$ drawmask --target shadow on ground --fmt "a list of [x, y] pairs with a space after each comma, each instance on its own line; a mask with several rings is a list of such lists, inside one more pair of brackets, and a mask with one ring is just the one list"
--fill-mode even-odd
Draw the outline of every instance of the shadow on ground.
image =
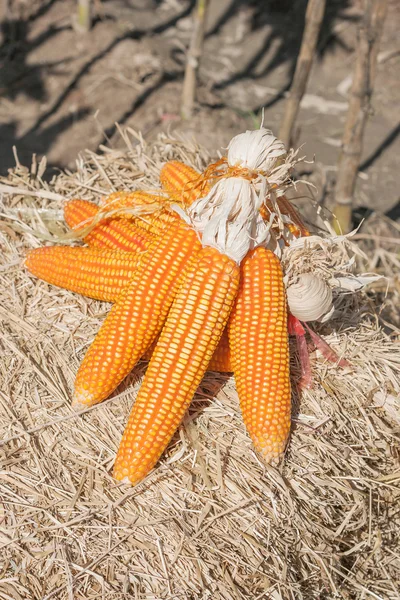
[[[69, 18], [57, 19], [57, 7], [61, 7], [61, 0], [51, 0], [43, 3], [25, 18], [7, 13], [0, 26], [2, 33], [0, 56], [1, 97], [13, 101], [22, 94], [30, 101], [43, 104], [35, 121], [22, 133], [17, 115], [2, 124], [0, 145], [1, 169], [3, 173], [14, 164], [12, 146], [16, 144], [21, 162], [29, 162], [31, 153], [46, 154], [52, 149], [57, 139], [64, 137], [68, 144], [68, 130], [75, 124], [89, 118], [102, 104], [101, 96], [93, 97], [92, 106], [81, 106], [72, 114], [68, 112], [71, 96], [84, 85], [84, 79], [122, 43], [128, 39], [153, 43], [159, 38], [163, 41], [169, 36], [169, 53], [155, 82], [137, 93], [128, 88], [133, 97], [130, 107], [118, 113], [110, 114], [109, 123], [105, 125], [102, 142], [114, 134], [116, 122], [125, 123], [168, 82], [180, 80], [183, 75], [184, 56], [181, 51], [188, 44], [189, 34], [180, 28], [180, 22], [190, 16], [196, 0], [178, 3], [182, 7], [172, 13], [160, 10], [162, 3], [151, 0], [135, 3], [110, 0], [102, 4], [101, 14], [97, 15], [86, 42], [97, 35], [96, 28], [102, 26], [105, 20], [110, 19], [109, 27], [115, 27], [115, 36], [96, 51], [88, 54], [88, 58], [77, 66], [72, 58], [34, 62], [30, 55], [50, 40], [57, 45], [60, 33], [70, 31], [72, 45], [75, 37]], [[300, 0], [294, 3], [288, 0], [251, 1], [237, 0], [219, 2], [219, 12], [208, 26], [207, 39], [220, 35], [230, 27], [235, 27], [242, 14], [246, 15], [252, 32], [258, 32], [263, 39], [257, 50], [249, 56], [247, 63], [229, 76], [215, 83], [212, 92], [217, 95], [239, 81], [256, 80], [267, 77], [285, 63], [289, 69], [286, 83], [276, 96], [261, 105], [270, 106], [281, 100], [290, 86], [302, 37], [307, 0]], [[318, 47], [320, 59], [337, 45], [345, 45], [334, 28], [338, 19], [355, 19], [344, 15], [350, 0], [332, 0], [328, 5]], [[46, 78], [57, 78], [59, 93], [50, 97], [46, 85]], [[133, 26], [139, 15], [147, 11], [149, 16], [146, 28]], [[215, 107], [224, 108], [224, 101], [214, 103]], [[63, 166], [62, 158], [52, 165]], [[69, 4], [72, 13], [75, 5], [71, 0]], [[199, 84], [207, 87], [207, 80]], [[126, 29], [121, 33], [122, 22]], [[269, 56], [272, 47], [274, 52]]]

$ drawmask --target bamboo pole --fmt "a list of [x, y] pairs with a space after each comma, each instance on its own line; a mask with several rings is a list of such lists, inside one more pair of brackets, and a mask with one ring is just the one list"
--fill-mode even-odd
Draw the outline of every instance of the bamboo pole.
[[309, 0], [307, 6], [304, 32], [299, 55], [297, 60], [295, 72], [288, 99], [287, 98], [284, 114], [279, 133], [279, 137], [287, 147], [291, 146], [294, 126], [299, 110], [300, 103], [305, 92], [314, 56], [323, 18], [325, 12], [326, 0]]
[[194, 26], [190, 45], [187, 56], [182, 95], [181, 115], [183, 119], [188, 119], [192, 116], [196, 93], [197, 74], [199, 66], [199, 62], [202, 54], [205, 30], [205, 26], [207, 11], [209, 4], [209, 0], [197, 0], [194, 19]]
[[76, 22], [76, 30], [82, 33], [86, 33], [90, 31], [91, 25], [91, 0], [77, 0], [78, 4]]
[[339, 157], [335, 193], [335, 206], [333, 210], [336, 217], [334, 224], [335, 229], [339, 232], [348, 233], [351, 228], [353, 199], [363, 146], [364, 132], [368, 117], [371, 112], [371, 99], [373, 91], [379, 43], [387, 10], [387, 0], [365, 0], [365, 7], [364, 16], [358, 30], [357, 51], [356, 60], [347, 116], [343, 135], [341, 152]]

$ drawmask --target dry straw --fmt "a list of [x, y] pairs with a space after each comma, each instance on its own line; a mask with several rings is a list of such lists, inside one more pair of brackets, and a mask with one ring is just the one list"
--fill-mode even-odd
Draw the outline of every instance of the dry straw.
[[[164, 137], [149, 148], [134, 131], [123, 132], [126, 149], [119, 151], [104, 149], [101, 155], [86, 152], [78, 159], [76, 171], [58, 175], [49, 185], [43, 182], [35, 164], [32, 173], [20, 166], [1, 183], [2, 201], [0, 227], [1, 260], [0, 459], [0, 599], [133, 599], [299, 600], [340, 598], [344, 599], [399, 599], [400, 466], [399, 462], [400, 396], [399, 331], [395, 322], [400, 290], [396, 273], [399, 232], [392, 228], [390, 239], [394, 244], [377, 245], [388, 226], [380, 219], [365, 243], [371, 270], [379, 269], [388, 279], [375, 283], [375, 291], [341, 296], [332, 319], [318, 329], [340, 356], [345, 356], [352, 368], [340, 369], [313, 352], [314, 387], [299, 394], [296, 383], [300, 376], [298, 361], [293, 347], [294, 427], [284, 463], [277, 469], [263, 465], [256, 456], [243, 426], [232, 378], [210, 373], [204, 380], [178, 434], [152, 474], [135, 489], [117, 484], [109, 473], [144, 367], [138, 368], [112, 398], [81, 415], [71, 412], [69, 401], [75, 372], [108, 307], [31, 278], [20, 266], [25, 250], [42, 244], [38, 236], [57, 237], [65, 232], [60, 217], [64, 201], [75, 196], [96, 201], [115, 189], [147, 189], [157, 185], [160, 165], [173, 157], [203, 169], [209, 156], [194, 144]], [[318, 253], [319, 271], [327, 276], [329, 269], [322, 252]], [[6, 186], [20, 188], [13, 193]]]

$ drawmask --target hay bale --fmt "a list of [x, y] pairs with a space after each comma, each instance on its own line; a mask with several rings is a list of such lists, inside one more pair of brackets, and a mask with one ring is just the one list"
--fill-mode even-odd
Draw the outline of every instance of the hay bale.
[[[400, 368], [399, 331], [386, 315], [395, 314], [399, 294], [398, 279], [393, 275], [399, 236], [392, 233], [393, 250], [386, 244], [379, 266], [389, 279], [372, 293], [343, 298], [334, 319], [319, 330], [335, 350], [350, 361], [351, 368], [339, 369], [314, 352], [313, 358], [314, 388], [298, 392], [299, 364], [293, 347], [294, 427], [285, 460], [278, 469], [262, 464], [253, 450], [241, 419], [234, 383], [227, 375], [207, 374], [182, 425], [159, 464], [145, 481], [133, 489], [113, 481], [109, 472], [145, 367], [140, 366], [110, 399], [78, 415], [69, 408], [74, 374], [109, 307], [51, 286], [30, 276], [20, 265], [26, 249], [63, 234], [62, 209], [66, 199], [78, 197], [95, 200], [115, 189], [150, 189], [157, 186], [160, 163], [175, 157], [202, 169], [209, 156], [195, 144], [163, 137], [150, 148], [133, 131], [122, 132], [127, 146], [125, 152], [103, 148], [103, 154], [85, 153], [78, 159], [76, 171], [61, 174], [47, 184], [42, 179], [44, 164], [28, 169], [18, 166], [0, 186], [3, 193], [0, 226], [1, 261], [0, 460], [0, 555], [2, 559], [1, 598], [70, 599], [235, 599], [399, 598], [399, 496]], [[373, 267], [377, 266], [376, 249], [366, 247]]]

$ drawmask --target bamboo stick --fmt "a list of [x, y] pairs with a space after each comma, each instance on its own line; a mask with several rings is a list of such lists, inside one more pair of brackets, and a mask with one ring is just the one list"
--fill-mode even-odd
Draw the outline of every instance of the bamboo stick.
[[326, 0], [309, 0], [307, 6], [304, 32], [299, 55], [297, 60], [295, 72], [288, 99], [287, 98], [284, 114], [279, 133], [279, 137], [287, 147], [291, 146], [294, 126], [299, 110], [300, 103], [305, 92], [313, 60], [325, 10]]
[[339, 232], [347, 233], [351, 229], [353, 199], [362, 152], [364, 133], [368, 117], [371, 112], [371, 99], [373, 91], [379, 43], [387, 10], [387, 0], [365, 0], [365, 12], [358, 31], [357, 51], [353, 82], [350, 95], [349, 106], [343, 135], [341, 152], [339, 157], [335, 193], [335, 206], [333, 210], [336, 217], [334, 224], [335, 229]]
[[78, 0], [78, 6], [76, 22], [76, 27], [78, 31], [82, 33], [86, 33], [90, 31], [91, 25], [91, 0]]
[[183, 119], [189, 119], [192, 115], [196, 94], [197, 74], [199, 66], [199, 62], [202, 54], [205, 30], [206, 15], [209, 4], [209, 0], [197, 0], [195, 12], [193, 32], [187, 56], [186, 66], [183, 85], [182, 98], [181, 115]]

